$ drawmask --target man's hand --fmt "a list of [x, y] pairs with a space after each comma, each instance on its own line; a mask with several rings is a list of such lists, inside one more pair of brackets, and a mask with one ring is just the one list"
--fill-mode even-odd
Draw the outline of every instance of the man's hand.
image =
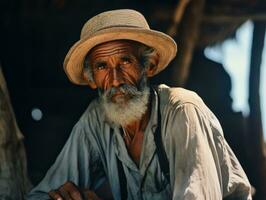
[[100, 199], [93, 191], [86, 189], [87, 190], [82, 190], [78, 188], [75, 184], [69, 181], [64, 184], [56, 190], [52, 190], [48, 193], [50, 197], [54, 200], [100, 200]]

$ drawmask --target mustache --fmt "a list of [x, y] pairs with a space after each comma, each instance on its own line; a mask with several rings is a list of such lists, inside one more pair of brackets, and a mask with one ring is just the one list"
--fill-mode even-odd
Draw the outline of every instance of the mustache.
[[108, 89], [109, 90], [103, 91], [101, 92], [103, 97], [107, 99], [111, 99], [112, 96], [118, 92], [120, 92], [126, 95], [133, 96], [139, 96], [143, 93], [142, 92], [138, 90], [138, 88], [132, 85], [127, 84], [123, 84], [117, 87], [113, 87]]

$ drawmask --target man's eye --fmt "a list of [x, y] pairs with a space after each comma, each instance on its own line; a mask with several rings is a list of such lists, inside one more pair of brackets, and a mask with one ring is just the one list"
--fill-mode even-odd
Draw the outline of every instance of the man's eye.
[[129, 58], [122, 58], [122, 65], [126, 65], [131, 63], [131, 59]]
[[105, 64], [107, 63], [100, 63], [96, 64], [96, 69], [99, 70], [105, 69], [107, 65]]

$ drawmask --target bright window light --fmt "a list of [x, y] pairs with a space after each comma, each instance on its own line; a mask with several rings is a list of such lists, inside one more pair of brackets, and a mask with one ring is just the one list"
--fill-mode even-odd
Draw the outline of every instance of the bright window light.
[[[250, 20], [241, 26], [237, 31], [236, 35], [236, 39], [230, 39], [225, 41], [221, 44], [214, 47], [209, 47], [205, 49], [205, 54], [208, 58], [217, 62], [222, 63], [225, 69], [229, 74], [231, 78], [232, 82], [232, 87], [231, 96], [233, 100], [233, 104], [232, 107], [234, 111], [240, 111], [246, 116], [249, 114], [248, 97], [249, 69], [251, 52], [252, 37], [253, 29], [253, 24]], [[266, 137], [266, 105], [266, 50], [264, 49], [263, 53], [263, 57], [261, 69], [261, 86], [260, 91], [261, 99], [262, 119], [265, 139]]]

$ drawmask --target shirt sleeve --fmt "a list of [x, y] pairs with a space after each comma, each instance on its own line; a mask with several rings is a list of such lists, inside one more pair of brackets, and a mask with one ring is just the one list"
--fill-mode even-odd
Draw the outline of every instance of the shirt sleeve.
[[222, 130], [218, 121], [214, 115], [206, 108], [204, 113], [195, 105], [191, 103], [186, 103], [173, 109], [168, 117], [169, 124], [172, 124], [172, 128], [168, 142], [166, 151], [169, 156], [170, 166], [170, 179], [173, 196], [172, 199], [181, 200], [212, 199], [219, 200], [226, 197], [234, 199], [245, 200], [251, 199], [251, 188], [248, 180], [242, 168], [234, 154], [226, 142], [223, 136]]
[[71, 181], [77, 185], [82, 187], [95, 188], [103, 181], [103, 171], [101, 164], [100, 158], [94, 146], [85, 133], [91, 128], [83, 122], [79, 121], [72, 130], [71, 134], [61, 152], [57, 158], [55, 162], [49, 170], [43, 179], [25, 198], [29, 200], [33, 200], [40, 199], [38, 200], [50, 199], [48, 193], [50, 190], [57, 189], [67, 181]]

